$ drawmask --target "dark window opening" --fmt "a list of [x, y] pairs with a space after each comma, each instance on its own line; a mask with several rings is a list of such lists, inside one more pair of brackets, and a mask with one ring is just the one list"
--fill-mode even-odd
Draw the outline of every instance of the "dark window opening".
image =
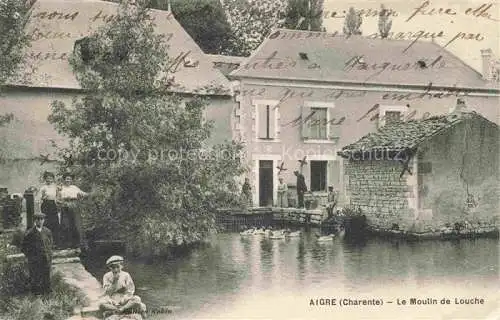
[[401, 121], [401, 116], [402, 118], [401, 112], [397, 111], [386, 111], [385, 114], [384, 119], [385, 117], [385, 124], [396, 123]]
[[311, 175], [311, 191], [326, 191], [327, 187], [327, 161], [311, 161], [310, 163]]

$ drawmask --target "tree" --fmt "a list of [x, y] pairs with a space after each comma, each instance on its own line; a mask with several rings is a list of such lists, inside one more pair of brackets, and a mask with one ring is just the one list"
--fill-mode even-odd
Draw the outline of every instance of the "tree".
[[[231, 28], [229, 24], [225, 13], [219, 0], [194, 0], [190, 1], [180, 0], [175, 0], [170, 3], [172, 12], [175, 18], [201, 48], [206, 53], [215, 54], [219, 54], [225, 51], [228, 47], [231, 36]], [[155, 9], [168, 10], [168, 0], [154, 0], [149, 3], [150, 7]]]
[[172, 90], [176, 86], [167, 70], [171, 60], [168, 56], [163, 35], [156, 34], [146, 6], [135, 6], [122, 2], [115, 19], [78, 43], [70, 59], [75, 75], [84, 91], [84, 96], [74, 101], [70, 108], [60, 101], [53, 102], [49, 120], [59, 132], [69, 138], [69, 147], [59, 150], [67, 161], [59, 169], [72, 171], [82, 178], [82, 187], [92, 189], [92, 196], [87, 199], [83, 208], [85, 227], [90, 235], [122, 237], [138, 251], [198, 242], [215, 230], [215, 209], [220, 206], [237, 204], [238, 187], [234, 178], [242, 173], [239, 156], [241, 145], [225, 144], [209, 149], [204, 146], [213, 125], [205, 121], [203, 115], [205, 101], [197, 96], [183, 104], [183, 98]]
[[350, 7], [348, 12], [345, 17], [343, 30], [344, 34], [348, 36], [355, 35], [361, 35], [362, 33], [360, 29], [362, 23], [362, 19], [361, 12], [356, 12], [356, 10], [352, 7]]
[[379, 14], [378, 27], [380, 35], [382, 39], [387, 38], [391, 29], [392, 25], [392, 19], [391, 21], [389, 17], [390, 13], [390, 10], [386, 9], [384, 5], [382, 3], [381, 8]]
[[232, 35], [227, 54], [243, 56], [247, 56], [262, 43], [263, 40], [270, 34], [272, 29], [279, 27], [284, 23], [285, 6], [286, 0], [278, 0], [274, 1], [264, 0], [223, 0], [223, 7], [225, 11], [232, 29]]
[[289, 29], [307, 30], [316, 31], [322, 31], [322, 24], [323, 4], [324, 0], [289, 0], [287, 7], [284, 26]]
[[[30, 18], [32, 2], [26, 2], [19, 0], [0, 0], [0, 92], [7, 81], [16, 77], [19, 70], [19, 66], [25, 61], [25, 48], [29, 45], [30, 41], [29, 36], [25, 34], [25, 27]], [[12, 114], [0, 115], [0, 127], [14, 119]]]

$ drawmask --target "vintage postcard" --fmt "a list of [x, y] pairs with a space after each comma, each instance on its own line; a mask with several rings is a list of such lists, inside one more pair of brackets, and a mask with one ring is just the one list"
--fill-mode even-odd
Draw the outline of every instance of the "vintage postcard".
[[0, 320], [287, 319], [374, 319], [499, 320], [500, 104], [499, 4], [493, 1], [467, 0], [354, 1], [343, 0], [0, 0]]

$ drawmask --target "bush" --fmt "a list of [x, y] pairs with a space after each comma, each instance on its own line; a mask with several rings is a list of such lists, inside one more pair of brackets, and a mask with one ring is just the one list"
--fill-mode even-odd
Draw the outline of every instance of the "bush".
[[[82, 203], [81, 211], [85, 229], [91, 240], [97, 237], [115, 238], [120, 237], [139, 251], [155, 246], [164, 251], [170, 246], [187, 244], [199, 241], [215, 230], [215, 208], [235, 205], [239, 190], [235, 178], [243, 173], [239, 155], [242, 149], [241, 145], [231, 142], [207, 150], [206, 146], [213, 124], [204, 120], [206, 101], [199, 97], [188, 99], [172, 92], [180, 88], [172, 80], [170, 71], [172, 60], [168, 55], [164, 37], [155, 33], [147, 8], [129, 5], [128, 1], [123, 1], [114, 19], [86, 39], [97, 51], [86, 58], [76, 52], [69, 60], [86, 96], [74, 101], [70, 109], [61, 101], [54, 102], [49, 120], [61, 134], [70, 138], [69, 147], [61, 150], [61, 155], [66, 161], [61, 167], [61, 171], [71, 170], [81, 181], [82, 188], [92, 191], [92, 195]], [[210, 86], [195, 91], [220, 92]], [[111, 159], [110, 150], [114, 155]]]
[[[27, 275], [23, 273], [24, 275], [10, 281], [10, 285], [2, 287], [3, 288], [0, 300], [0, 312], [5, 320], [39, 320], [43, 319], [64, 320], [71, 316], [74, 308], [85, 303], [85, 298], [83, 294], [76, 289], [65, 283], [60, 274], [54, 274], [51, 280], [52, 284], [52, 293], [46, 297], [38, 298], [26, 293], [27, 287], [26, 283]], [[21, 290], [16, 289], [12, 291], [8, 291], [13, 288], [14, 281], [19, 281], [14, 287], [24, 289], [24, 294], [20, 294]]]
[[13, 296], [28, 293], [30, 289], [29, 278], [29, 274], [26, 261], [10, 261], [6, 262], [2, 265], [0, 284], [0, 292], [2, 296]]

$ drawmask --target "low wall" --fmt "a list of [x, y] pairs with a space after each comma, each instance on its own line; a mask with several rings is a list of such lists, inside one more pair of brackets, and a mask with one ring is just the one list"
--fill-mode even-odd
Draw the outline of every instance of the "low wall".
[[229, 231], [242, 231], [239, 229], [246, 227], [265, 227], [279, 223], [290, 223], [300, 225], [320, 225], [324, 217], [327, 209], [321, 208], [311, 210], [292, 208], [264, 207], [258, 207], [238, 211], [230, 209], [224, 210], [219, 210], [216, 216], [216, 223], [220, 226]]

